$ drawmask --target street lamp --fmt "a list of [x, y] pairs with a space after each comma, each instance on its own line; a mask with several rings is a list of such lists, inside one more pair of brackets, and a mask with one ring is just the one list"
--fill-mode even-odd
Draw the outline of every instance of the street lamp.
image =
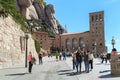
[[25, 59], [25, 67], [27, 67], [27, 61], [28, 49], [28, 40], [29, 36], [28, 35], [28, 31], [26, 32], [25, 33], [26, 44], [26, 48]]
[[111, 43], [113, 47], [114, 50], [115, 41], [113, 36], [111, 42]]

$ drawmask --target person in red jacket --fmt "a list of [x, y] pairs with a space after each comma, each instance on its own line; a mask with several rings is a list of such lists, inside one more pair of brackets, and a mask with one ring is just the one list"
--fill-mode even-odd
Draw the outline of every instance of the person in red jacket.
[[28, 68], [28, 72], [31, 73], [33, 64], [32, 59], [33, 57], [31, 52], [30, 50], [28, 57], [29, 67]]
[[111, 52], [112, 55], [116, 55], [117, 53], [117, 51], [114, 47]]

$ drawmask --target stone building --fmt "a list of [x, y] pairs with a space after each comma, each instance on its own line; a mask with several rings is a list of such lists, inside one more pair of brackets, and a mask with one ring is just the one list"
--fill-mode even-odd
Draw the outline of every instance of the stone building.
[[104, 51], [106, 51], [105, 41], [104, 30], [104, 11], [101, 11], [97, 12], [89, 13], [89, 17], [90, 29], [89, 31], [74, 33], [69, 33], [57, 34], [55, 38], [49, 38], [47, 33], [39, 33], [39, 35], [37, 35], [39, 39], [40, 43], [42, 47], [42, 48], [47, 49], [51, 49], [49, 48], [54, 47], [60, 50], [66, 50], [64, 49], [71, 50], [77, 48], [81, 48], [81, 50], [89, 50], [97, 54], [96, 55], [96, 56], [103, 52]]
[[56, 47], [57, 47], [63, 50], [66, 49], [71, 50], [75, 48], [79, 48], [78, 47], [82, 49], [83, 51], [83, 49], [92, 51], [93, 52], [98, 54], [96, 55], [98, 55], [104, 51], [106, 51], [105, 41], [104, 30], [104, 11], [100, 11], [98, 12], [94, 12], [89, 14], [89, 20], [90, 26], [90, 30], [88, 31], [77, 33], [66, 33], [59, 35], [56, 36]]

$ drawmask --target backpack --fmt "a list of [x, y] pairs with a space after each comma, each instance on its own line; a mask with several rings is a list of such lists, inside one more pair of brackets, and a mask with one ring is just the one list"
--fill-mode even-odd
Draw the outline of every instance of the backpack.
[[35, 57], [33, 57], [31, 62], [32, 64], [36, 64], [36, 60]]

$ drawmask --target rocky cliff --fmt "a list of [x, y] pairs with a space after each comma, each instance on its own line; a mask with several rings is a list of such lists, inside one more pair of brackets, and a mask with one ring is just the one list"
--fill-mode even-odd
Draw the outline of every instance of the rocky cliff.
[[59, 34], [61, 31], [60, 31], [61, 29], [63, 34], [64, 33], [67, 31], [64, 29], [65, 28], [61, 26], [54, 16], [55, 12], [54, 6], [51, 4], [45, 4], [47, 5], [43, 4], [45, 5], [39, 3], [39, 0], [17, 0], [17, 3], [19, 11], [27, 18], [25, 19], [40, 19], [44, 21], [51, 27], [55, 30], [55, 32]]

